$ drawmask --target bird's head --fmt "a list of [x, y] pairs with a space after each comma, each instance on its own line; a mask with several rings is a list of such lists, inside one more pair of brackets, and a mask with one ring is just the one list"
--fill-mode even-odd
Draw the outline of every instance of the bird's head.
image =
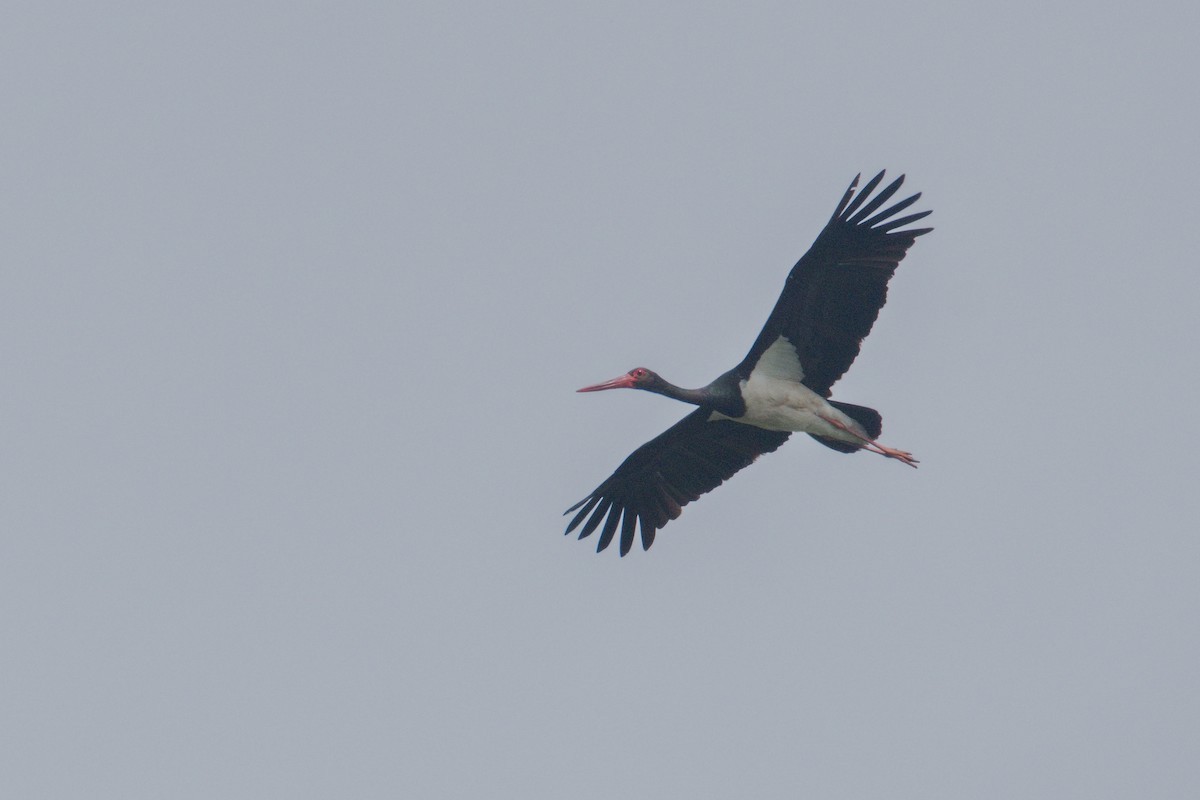
[[646, 368], [638, 367], [621, 376], [604, 382], [579, 389], [578, 392], [591, 392], [618, 388], [651, 389], [661, 382], [661, 378], [654, 372]]

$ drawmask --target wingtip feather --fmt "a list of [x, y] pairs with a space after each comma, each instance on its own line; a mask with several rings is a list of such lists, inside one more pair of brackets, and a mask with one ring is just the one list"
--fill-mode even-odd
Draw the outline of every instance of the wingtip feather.
[[[932, 210], [915, 213], [886, 223], [875, 228], [875, 230], [885, 232], [891, 232], [903, 226], [924, 218], [931, 214]], [[909, 231], [901, 231], [898, 233], [912, 233]]]
[[863, 203], [871, 194], [882, 180], [886, 172], [882, 170], [863, 186], [856, 194], [851, 202], [840, 216], [845, 219], [847, 219], [854, 214]]

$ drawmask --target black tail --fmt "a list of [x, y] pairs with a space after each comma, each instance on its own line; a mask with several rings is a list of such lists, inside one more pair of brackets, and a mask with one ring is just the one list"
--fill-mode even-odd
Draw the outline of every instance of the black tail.
[[[871, 439], [877, 439], [882, 431], [882, 416], [872, 408], [834, 401], [829, 401], [832, 406], [856, 421], [864, 428]], [[810, 434], [816, 441], [832, 449], [845, 453], [853, 453], [860, 449], [859, 445], [814, 434]]]

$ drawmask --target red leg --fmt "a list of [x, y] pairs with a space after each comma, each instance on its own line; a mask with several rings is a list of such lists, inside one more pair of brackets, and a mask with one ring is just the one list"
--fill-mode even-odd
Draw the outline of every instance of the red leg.
[[825, 421], [864, 442], [863, 448], [889, 458], [896, 459], [909, 466], [916, 468], [919, 462], [910, 453], [883, 445], [867, 437], [862, 436], [849, 428], [841, 422], [833, 418], [822, 416]]

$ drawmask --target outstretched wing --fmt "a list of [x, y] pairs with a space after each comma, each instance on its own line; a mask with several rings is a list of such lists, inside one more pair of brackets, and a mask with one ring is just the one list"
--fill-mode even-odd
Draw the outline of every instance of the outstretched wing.
[[861, 342], [870, 331], [886, 299], [887, 283], [917, 236], [930, 232], [932, 228], [896, 230], [931, 214], [931, 210], [895, 218], [920, 198], [919, 192], [875, 214], [902, 186], [903, 175], [868, 200], [884, 177], [882, 170], [855, 194], [859, 176], [851, 184], [831, 218], [807, 253], [793, 267], [777, 302], [764, 327], [744, 361], [735, 369], [747, 379], [762, 355], [782, 337], [795, 348], [802, 374], [798, 376], [805, 386], [828, 398], [832, 385], [844, 374], [859, 353]]
[[620, 553], [623, 557], [633, 546], [636, 525], [640, 519], [642, 547], [647, 550], [653, 542], [656, 531], [680, 515], [683, 506], [715, 488], [738, 471], [749, 465], [761, 454], [774, 451], [788, 439], [789, 433], [762, 429], [725, 419], [710, 421], [712, 410], [700, 407], [660, 435], [637, 449], [590, 495], [567, 510], [565, 514], [577, 512], [564, 531], [569, 534], [587, 520], [579, 534], [580, 539], [587, 537], [603, 524], [596, 552], [606, 549], [621, 525]]

